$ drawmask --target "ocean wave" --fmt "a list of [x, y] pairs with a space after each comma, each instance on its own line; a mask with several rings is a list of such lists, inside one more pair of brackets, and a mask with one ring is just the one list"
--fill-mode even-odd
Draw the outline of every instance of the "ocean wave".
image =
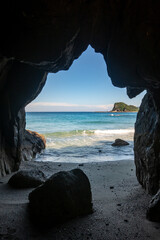
[[95, 135], [102, 135], [106, 136], [115, 135], [121, 135], [130, 134], [134, 133], [134, 129], [112, 129], [102, 130], [96, 129], [98, 130], [75, 130], [69, 131], [57, 132], [47, 133], [43, 134], [48, 138], [51, 138], [56, 137], [60, 138], [76, 136]]

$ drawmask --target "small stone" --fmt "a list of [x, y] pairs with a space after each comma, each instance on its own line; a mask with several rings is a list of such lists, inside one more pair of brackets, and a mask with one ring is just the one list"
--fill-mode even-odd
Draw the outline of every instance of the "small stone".
[[84, 166], [83, 162], [82, 164], [79, 164], [79, 166]]
[[128, 220], [126, 219], [124, 219], [124, 222], [128, 222]]

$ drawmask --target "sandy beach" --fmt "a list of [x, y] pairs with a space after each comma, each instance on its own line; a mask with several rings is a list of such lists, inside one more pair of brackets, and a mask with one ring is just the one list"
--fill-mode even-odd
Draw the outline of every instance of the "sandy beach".
[[6, 176], [0, 180], [0, 240], [8, 239], [23, 240], [42, 239], [46, 240], [50, 239], [63, 240], [85, 240], [89, 239], [96, 240], [130, 240], [134, 239], [143, 240], [149, 239], [154, 240], [160, 240], [160, 224], [151, 222], [148, 221], [145, 216], [148, 204], [151, 198], [138, 183], [135, 174], [135, 170], [134, 161], [128, 160], [124, 161], [121, 161], [94, 163], [84, 163], [83, 166], [79, 166], [79, 164], [42, 162], [38, 162], [34, 161], [30, 162], [23, 162], [20, 169], [33, 169], [37, 168], [43, 170], [48, 177], [53, 174], [59, 171], [72, 169], [77, 167], [82, 169], [87, 175], [90, 181], [92, 190], [93, 204], [94, 212], [90, 215], [72, 220], [58, 227], [54, 227], [46, 232], [42, 232], [38, 229], [35, 229], [29, 221], [28, 206], [28, 195], [33, 189], [16, 190], [9, 187], [7, 183], [11, 175]]

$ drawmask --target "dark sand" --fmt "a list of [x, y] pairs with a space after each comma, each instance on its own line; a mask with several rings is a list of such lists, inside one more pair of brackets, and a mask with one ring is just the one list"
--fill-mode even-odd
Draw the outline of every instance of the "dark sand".
[[160, 240], [160, 224], [151, 222], [148, 221], [145, 216], [147, 207], [151, 197], [145, 193], [145, 192], [136, 180], [134, 162], [129, 160], [127, 161], [123, 161], [99, 163], [88, 163], [81, 166], [77, 164], [62, 163], [60, 167], [58, 163], [26, 162], [22, 164], [21, 169], [27, 169], [38, 168], [44, 171], [49, 176], [61, 170], [68, 170], [79, 167], [86, 173], [90, 180], [92, 189], [94, 213], [90, 215], [70, 221], [58, 227], [54, 227], [46, 232], [41, 232], [33, 227], [29, 220], [28, 211], [28, 194], [33, 189], [23, 190], [16, 190], [12, 189], [6, 184], [10, 176], [0, 179], [0, 239], [33, 240], [31, 239], [58, 240], [86, 240], [90, 239], [95, 240], [133, 240], [131, 239], [145, 240], [149, 239], [156, 240]]

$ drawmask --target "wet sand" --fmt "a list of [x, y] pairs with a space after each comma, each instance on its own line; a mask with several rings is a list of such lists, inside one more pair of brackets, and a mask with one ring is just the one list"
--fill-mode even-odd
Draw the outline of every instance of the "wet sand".
[[135, 174], [135, 169], [134, 162], [130, 160], [125, 160], [123, 161], [92, 163], [84, 163], [82, 167], [77, 164], [71, 163], [31, 162], [23, 162], [20, 169], [40, 169], [46, 173], [48, 177], [57, 172], [63, 170], [70, 170], [77, 167], [82, 169], [87, 175], [90, 181], [92, 190], [93, 204], [94, 212], [90, 215], [72, 220], [58, 227], [54, 227], [46, 232], [42, 232], [34, 227], [29, 220], [28, 207], [28, 195], [33, 189], [16, 190], [11, 188], [6, 184], [11, 175], [0, 179], [0, 239], [30, 240], [35, 239], [46, 240], [50, 239], [61, 240], [115, 240], [130, 240], [134, 239], [141, 240], [148, 240], [146, 239], [156, 240], [160, 240], [160, 224], [158, 223], [149, 222], [145, 217], [148, 204], [151, 198], [138, 183]]

